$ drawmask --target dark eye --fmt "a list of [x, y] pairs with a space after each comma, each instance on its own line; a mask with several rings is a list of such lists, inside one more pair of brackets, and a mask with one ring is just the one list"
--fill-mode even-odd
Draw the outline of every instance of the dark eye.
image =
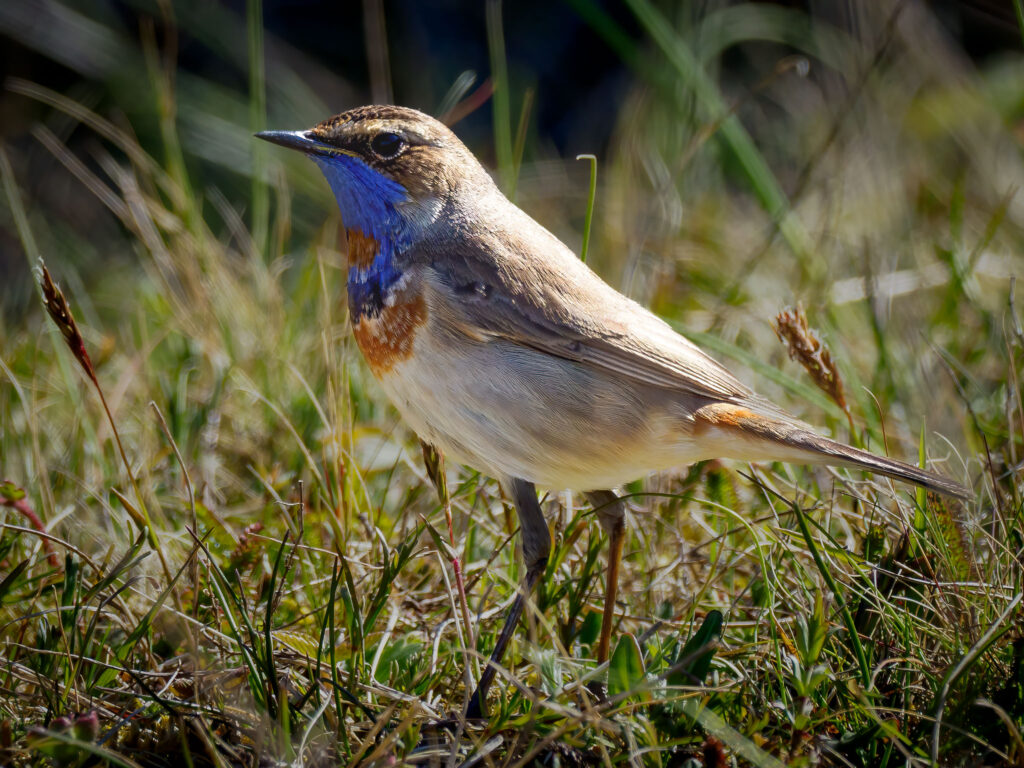
[[405, 147], [405, 141], [397, 134], [389, 132], [377, 134], [371, 141], [371, 150], [378, 156], [383, 159], [391, 159], [397, 156]]

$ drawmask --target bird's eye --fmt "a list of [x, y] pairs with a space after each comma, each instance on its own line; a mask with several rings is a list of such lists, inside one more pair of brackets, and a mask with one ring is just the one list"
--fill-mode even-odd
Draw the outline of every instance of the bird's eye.
[[391, 159], [397, 156], [405, 147], [405, 141], [397, 134], [389, 132], [385, 132], [376, 135], [371, 141], [370, 145], [373, 152], [382, 159]]

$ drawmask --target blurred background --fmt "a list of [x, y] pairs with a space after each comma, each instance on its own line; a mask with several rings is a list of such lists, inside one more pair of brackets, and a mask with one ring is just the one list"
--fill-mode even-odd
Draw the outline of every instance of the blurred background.
[[[1006, 420], [1005, 360], [999, 357], [1013, 273], [1020, 264], [1024, 122], [1024, 61], [1014, 4], [995, 0], [765, 3], [563, 0], [469, 3], [409, 0], [365, 0], [361, 3], [54, 0], [9, 0], [0, 5], [0, 134], [8, 161], [5, 204], [0, 207], [0, 291], [4, 346], [29, 343], [42, 327], [30, 272], [40, 254], [67, 287], [99, 349], [136, 348], [147, 336], [139, 313], [167, 334], [166, 302], [197, 329], [183, 338], [223, 332], [204, 342], [196, 382], [181, 405], [185, 410], [219, 393], [219, 369], [274, 355], [322, 320], [306, 314], [311, 263], [329, 269], [335, 313], [344, 309], [337, 269], [337, 212], [313, 164], [252, 140], [255, 129], [307, 127], [331, 114], [368, 102], [392, 101], [443, 116], [496, 176], [506, 193], [578, 251], [581, 246], [591, 167], [576, 154], [597, 155], [597, 186], [590, 263], [612, 283], [686, 330], [760, 389], [817, 422], [845, 423], [829, 402], [804, 380], [772, 333], [771, 320], [784, 306], [801, 302], [840, 360], [860, 423], [877, 437], [883, 411], [906, 444], [891, 450], [912, 453], [921, 428], [963, 435], [965, 396], [989, 425]], [[252, 323], [282, 322], [282, 335], [251, 339], [235, 300], [252, 304]], [[209, 253], [217, 249], [230, 284], [209, 283]], [[14, 190], [27, 214], [21, 224], [10, 204]], [[972, 438], [957, 436], [953, 445], [964, 451]]]
[[[799, 204], [830, 186], [831, 193], [858, 182], [827, 171], [831, 157], [861, 151], [865, 166], [885, 166], [903, 141], [936, 139], [935, 133], [977, 131], [984, 114], [1019, 134], [1021, 33], [1011, 0], [735, 3], [723, 1], [636, 3], [601, 0], [524, 0], [514, 3], [400, 0], [261, 2], [9, 0], [0, 10], [1, 135], [32, 207], [93, 245], [74, 259], [82, 273], [123, 257], [115, 221], [31, 132], [42, 123], [87, 166], [96, 137], [21, 91], [14, 83], [36, 83], [130, 127], [142, 148], [155, 156], [161, 152], [160, 98], [154, 77], [171, 78], [183, 161], [202, 186], [213, 187], [244, 208], [254, 167], [279, 162], [249, 139], [249, 131], [266, 127], [306, 127], [328, 115], [367, 102], [395, 102], [439, 115], [467, 96], [469, 103], [457, 113], [459, 134], [492, 170], [509, 159], [501, 157], [502, 124], [524, 166], [520, 201], [540, 211], [551, 209], [536, 198], [546, 195], [570, 216], [582, 213], [587, 168], [572, 161], [581, 152], [600, 158], [603, 188], [612, 184], [605, 163], [632, 163], [648, 189], [646, 204], [662, 208], [632, 221], [631, 251], [644, 250], [635, 233], [688, 234], [714, 175], [716, 191]], [[29, 296], [25, 259], [7, 218], [0, 225], [5, 310], [21, 310]], [[733, 110], [777, 182], [753, 181], [732, 136], [716, 136], [716, 108]], [[720, 92], [710, 101], [679, 68], [670, 47], [682, 44]], [[932, 145], [951, 180], [984, 158], [957, 158], [951, 147]], [[306, 225], [319, 220], [320, 208], [302, 199], [294, 211]], [[326, 200], [310, 171], [299, 191]], [[665, 184], [684, 210], [666, 211]], [[973, 150], [956, 133], [947, 136], [966, 154]], [[805, 215], [803, 229], [825, 228]], [[508, 86], [490, 100], [496, 79]], [[637, 191], [615, 179], [617, 190]]]

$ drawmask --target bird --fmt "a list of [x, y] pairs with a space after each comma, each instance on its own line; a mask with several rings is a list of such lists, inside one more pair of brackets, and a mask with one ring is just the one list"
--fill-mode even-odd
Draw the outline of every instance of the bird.
[[486, 667], [464, 709], [466, 717], [485, 717], [487, 694], [529, 595], [544, 572], [551, 544], [537, 489], [582, 491], [610, 540], [602, 621], [595, 657], [599, 666], [608, 660], [625, 532], [625, 503], [612, 489], [652, 473], [711, 459], [834, 465], [867, 470], [961, 499], [969, 499], [968, 488], [941, 475], [830, 440], [757, 393], [667, 323], [608, 284], [553, 234], [505, 197], [482, 164], [447, 125], [419, 111], [401, 106], [371, 105], [347, 110], [305, 130], [267, 130], [255, 137], [304, 153], [318, 165], [336, 199], [347, 238], [347, 299], [353, 336], [372, 374], [417, 436], [450, 459], [496, 479], [517, 510], [525, 573]]

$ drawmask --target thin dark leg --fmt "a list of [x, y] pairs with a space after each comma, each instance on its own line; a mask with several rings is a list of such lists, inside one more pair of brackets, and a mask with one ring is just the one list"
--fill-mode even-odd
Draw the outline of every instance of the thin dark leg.
[[[602, 664], [609, 659], [610, 643], [616, 603], [619, 569], [625, 537], [624, 533], [625, 529], [624, 521], [625, 507], [623, 503], [614, 492], [606, 490], [586, 492], [585, 495], [597, 512], [600, 523], [608, 535], [610, 547], [602, 621], [597, 651], [597, 664]], [[599, 687], [597, 691], [599, 695], [603, 695], [603, 690]]]
[[484, 716], [487, 693], [501, 661], [508, 643], [516, 628], [527, 599], [546, 568], [551, 543], [549, 531], [537, 498], [536, 490], [533, 484], [519, 479], [513, 479], [504, 484], [511, 494], [519, 519], [526, 573], [518, 594], [509, 611], [493, 652], [469, 703], [466, 718], [479, 718]]

